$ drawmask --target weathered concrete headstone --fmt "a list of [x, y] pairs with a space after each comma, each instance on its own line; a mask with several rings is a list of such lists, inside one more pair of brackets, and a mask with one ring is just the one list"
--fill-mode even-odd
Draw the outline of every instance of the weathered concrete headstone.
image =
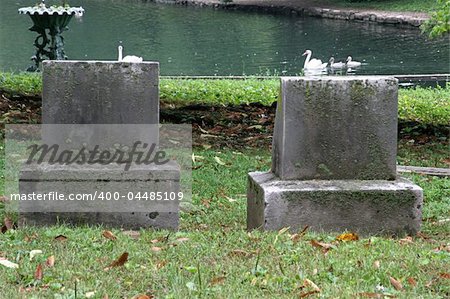
[[247, 220], [249, 229], [259, 228], [273, 230], [288, 227], [294, 230], [309, 225], [313, 230], [338, 231], [348, 230], [363, 233], [414, 233], [420, 230], [422, 198], [422, 189], [407, 180], [397, 177], [396, 170], [397, 123], [397, 81], [394, 77], [329, 77], [325, 78], [289, 77], [281, 78], [281, 93], [277, 107], [273, 144], [272, 171], [268, 173], [254, 172], [249, 174]]
[[[64, 148], [87, 142], [87, 146], [96, 145], [106, 148], [113, 146], [113, 142], [128, 145], [135, 139], [145, 142], [158, 144], [159, 102], [159, 64], [155, 62], [127, 63], [106, 61], [44, 61], [43, 66], [43, 118], [42, 137], [45, 143], [59, 145]], [[110, 226], [130, 228], [151, 227], [175, 229], [178, 227], [179, 213], [179, 201], [164, 202], [148, 200], [136, 201], [129, 201], [129, 194], [159, 192], [176, 193], [180, 192], [180, 167], [174, 160], [162, 165], [134, 165], [125, 172], [123, 164], [63, 165], [52, 165], [45, 163], [30, 166], [22, 170], [19, 182], [21, 193], [31, 193], [36, 190], [43, 192], [57, 191], [61, 193], [106, 194], [112, 195], [121, 193], [121, 203], [107, 202], [102, 206], [102, 202], [68, 202], [52, 206], [52, 211], [48, 213], [44, 203], [23, 204], [20, 216], [22, 224], [45, 225], [60, 222], [75, 224], [104, 224]], [[114, 135], [115, 125], [132, 125], [128, 132]], [[140, 125], [154, 124], [151, 130], [140, 130]]]

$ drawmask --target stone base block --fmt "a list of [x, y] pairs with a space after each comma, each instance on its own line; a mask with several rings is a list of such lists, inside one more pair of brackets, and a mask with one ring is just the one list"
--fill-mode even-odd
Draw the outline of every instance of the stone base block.
[[[75, 225], [81, 225], [85, 224], [132, 229], [146, 228], [177, 229], [179, 221], [180, 167], [174, 160], [162, 165], [135, 165], [125, 172], [122, 165], [85, 165], [77, 167], [76, 165], [52, 165], [44, 164], [27, 166], [22, 169], [19, 181], [19, 189], [21, 197], [41, 194], [41, 198], [47, 193], [47, 200], [14, 200], [13, 203], [18, 205], [20, 225], [29, 225], [42, 226], [63, 223]], [[70, 195], [83, 196], [83, 201], [75, 198], [67, 200]]]
[[247, 214], [247, 225], [249, 229], [278, 230], [289, 226], [292, 232], [308, 226], [314, 231], [339, 232], [350, 231], [365, 235], [370, 234], [392, 234], [396, 235], [415, 234], [420, 230], [421, 220], [421, 209], [423, 201], [423, 192], [420, 187], [405, 179], [399, 178], [393, 181], [375, 180], [368, 181], [356, 180], [281, 180], [272, 173], [252, 172], [249, 176], [247, 194], [248, 199]]

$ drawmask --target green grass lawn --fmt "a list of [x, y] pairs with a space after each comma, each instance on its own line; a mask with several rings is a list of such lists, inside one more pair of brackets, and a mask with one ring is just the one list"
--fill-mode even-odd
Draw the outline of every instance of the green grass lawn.
[[342, 7], [350, 8], [373, 9], [391, 11], [401, 11], [424, 12], [430, 12], [435, 8], [436, 4], [436, 0], [389, 0], [391, 1], [383, 0], [363, 0], [359, 1], [343, 0], [327, 0], [330, 4]]
[[[272, 232], [246, 232], [246, 176], [249, 171], [269, 170], [271, 159], [269, 149], [251, 149], [240, 151], [225, 148], [220, 150], [194, 148], [195, 160], [193, 174], [193, 203], [182, 212], [179, 232], [143, 230], [133, 236], [118, 229], [111, 230], [118, 239], [112, 240], [103, 237], [104, 227], [83, 227], [73, 228], [63, 225], [44, 228], [23, 228], [0, 234], [0, 257], [20, 265], [16, 270], [0, 265], [0, 298], [107, 298], [132, 298], [140, 294], [162, 298], [373, 298], [380, 294], [402, 298], [448, 298], [450, 294], [450, 179], [419, 175], [406, 175], [424, 189], [423, 225], [422, 234], [403, 239], [386, 237], [361, 238], [357, 241], [337, 242], [336, 238], [341, 232], [325, 234], [280, 231]], [[163, 79], [161, 83], [161, 96], [165, 101], [185, 104], [202, 103], [220, 105], [248, 103], [272, 104], [278, 96], [279, 80], [260, 80], [252, 79], [243, 81], [217, 80], [202, 81]], [[437, 89], [413, 89], [400, 91], [399, 118], [423, 125], [448, 125], [450, 118], [450, 87]], [[401, 140], [399, 144], [398, 164], [437, 167], [448, 167], [449, 144], [435, 141], [423, 144]], [[35, 96], [40, 94], [41, 80], [39, 75], [16, 75], [0, 74], [0, 88], [8, 93]], [[128, 252], [128, 260], [124, 265], [104, 270], [124, 252]], [[4, 157], [0, 141], [0, 191], [4, 183], [3, 171]], [[14, 215], [5, 215], [4, 206], [0, 202], [0, 219]], [[41, 254], [30, 257], [32, 250], [42, 250]], [[45, 264], [54, 256], [54, 266]], [[424, 138], [412, 134], [411, 138]], [[42, 264], [42, 275], [38, 270]], [[320, 245], [311, 241], [325, 243]]]
[[[315, 234], [308, 231], [303, 236], [290, 234], [286, 231], [274, 232], [247, 232], [245, 228], [246, 210], [246, 175], [248, 171], [269, 169], [270, 155], [268, 150], [257, 149], [241, 152], [226, 149], [219, 151], [195, 149], [196, 161], [193, 173], [193, 207], [183, 213], [179, 232], [141, 230], [136, 240], [118, 229], [112, 230], [117, 239], [112, 241], [102, 236], [103, 227], [88, 227], [72, 228], [62, 225], [43, 229], [29, 228], [8, 231], [0, 236], [0, 256], [20, 265], [17, 270], [0, 266], [0, 298], [75, 298], [75, 290], [79, 298], [102, 298], [106, 294], [111, 298], [130, 298], [139, 294], [153, 295], [160, 298], [294, 298], [314, 291], [311, 281], [321, 290], [316, 297], [327, 298], [356, 298], [363, 293], [391, 294], [401, 298], [447, 298], [450, 294], [450, 280], [447, 276], [450, 257], [450, 229], [449, 215], [450, 211], [450, 179], [416, 175], [407, 176], [424, 189], [425, 195], [423, 235], [403, 240], [380, 237], [363, 238], [358, 241], [335, 242], [337, 234]], [[420, 147], [405, 144], [399, 154], [399, 161], [409, 161], [409, 165], [424, 165], [424, 157], [429, 158], [429, 167], [446, 158], [439, 144], [431, 155], [432, 145], [422, 152]], [[124, 266], [103, 270], [124, 252], [129, 252], [128, 262]], [[312, 240], [333, 244], [329, 252], [311, 245]], [[397, 291], [390, 281], [390, 277], [402, 282], [403, 289]], [[35, 272], [39, 264], [43, 265], [42, 280], [36, 280]], [[54, 268], [44, 265], [50, 256], [55, 256]], [[40, 250], [43, 252], [30, 260], [31, 250]], [[64, 241], [54, 240], [59, 234], [68, 238]], [[226, 165], [219, 164], [215, 158], [219, 157]]]

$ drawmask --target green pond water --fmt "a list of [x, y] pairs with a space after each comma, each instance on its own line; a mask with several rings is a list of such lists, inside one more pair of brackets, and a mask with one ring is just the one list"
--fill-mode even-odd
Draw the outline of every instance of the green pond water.
[[[306, 17], [219, 10], [206, 8], [159, 4], [138, 0], [70, 0], [72, 6], [83, 6], [85, 13], [81, 19], [73, 19], [69, 25], [70, 30], [64, 33], [66, 53], [70, 59], [91, 60], [117, 60], [117, 48], [119, 40], [123, 42], [125, 55], [135, 55], [161, 62], [161, 75], [296, 75], [302, 70], [304, 59], [301, 55], [305, 49], [311, 49], [314, 57], [327, 61], [331, 55], [338, 60], [343, 60], [349, 55], [365, 64], [356, 70], [356, 74], [425, 74], [450, 72], [450, 43], [448, 37], [430, 41], [416, 29], [374, 24], [368, 24]], [[34, 53], [33, 42], [37, 34], [27, 30], [33, 24], [28, 16], [17, 14], [17, 8], [34, 5], [39, 0], [0, 0], [0, 71], [24, 71], [31, 63], [29, 59]], [[48, 0], [49, 4], [61, 2]]]

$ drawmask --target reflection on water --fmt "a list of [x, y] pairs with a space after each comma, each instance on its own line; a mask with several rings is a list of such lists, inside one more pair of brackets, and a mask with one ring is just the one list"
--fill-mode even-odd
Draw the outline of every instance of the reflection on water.
[[[256, 75], [275, 74], [296, 75], [302, 70], [304, 59], [301, 55], [305, 49], [313, 49], [313, 57], [326, 61], [332, 56], [342, 61], [349, 55], [365, 64], [354, 71], [358, 74], [397, 74], [450, 73], [450, 47], [448, 38], [429, 41], [415, 29], [400, 29], [396, 27], [314, 18], [304, 18], [296, 16], [274, 15], [159, 4], [138, 0], [70, 0], [72, 6], [82, 6], [87, 10], [81, 20], [72, 19], [69, 31], [64, 34], [66, 43], [65, 50], [70, 59], [108, 60], [117, 59], [118, 42], [123, 41], [125, 55], [143, 56], [145, 60], [161, 61], [161, 75]], [[32, 44], [36, 35], [26, 29], [31, 26], [30, 17], [16, 14], [19, 7], [34, 5], [37, 0], [0, 0], [0, 70], [24, 70], [30, 63], [29, 58], [34, 52]]]

